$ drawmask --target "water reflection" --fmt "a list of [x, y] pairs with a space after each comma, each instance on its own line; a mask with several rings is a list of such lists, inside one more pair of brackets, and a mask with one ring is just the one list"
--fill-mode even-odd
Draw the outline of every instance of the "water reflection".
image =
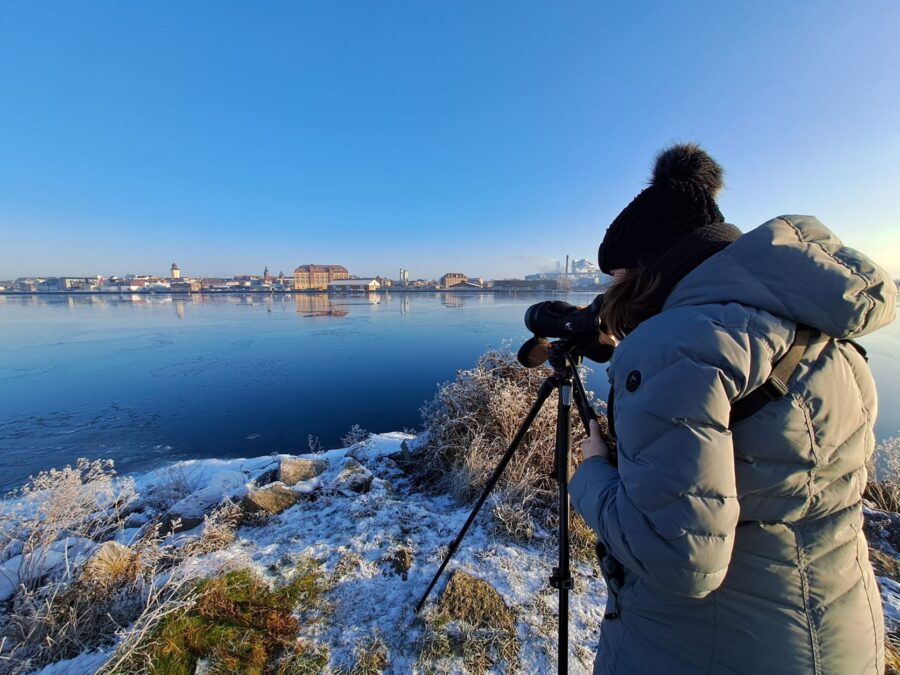
[[346, 317], [350, 312], [342, 307], [338, 307], [332, 304], [331, 299], [327, 294], [322, 294], [298, 294], [294, 296], [294, 301], [297, 314], [306, 317], [322, 317], [326, 316], [339, 317]]

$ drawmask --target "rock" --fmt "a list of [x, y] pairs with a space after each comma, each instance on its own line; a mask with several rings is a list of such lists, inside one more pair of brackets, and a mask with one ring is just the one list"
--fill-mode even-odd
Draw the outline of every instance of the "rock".
[[400, 450], [390, 454], [387, 457], [396, 464], [397, 468], [408, 475], [414, 467], [414, 458], [409, 444], [406, 439], [401, 442]]
[[371, 487], [374, 477], [371, 471], [370, 471], [356, 460], [351, 457], [346, 457], [342, 463], [340, 472], [335, 480], [335, 487], [342, 489], [347, 489], [359, 493], [363, 493], [368, 492]]
[[135, 511], [128, 515], [123, 524], [125, 528], [139, 528], [147, 524], [151, 518], [143, 511]]
[[138, 555], [129, 547], [114, 541], [107, 541], [100, 545], [84, 566], [82, 574], [92, 581], [105, 585], [109, 585], [119, 580], [125, 579], [130, 577]]
[[[173, 505], [164, 516], [162, 531], [166, 533], [176, 531], [193, 529], [204, 522], [204, 516], [213, 510], [227, 497], [234, 497], [245, 490], [245, 477], [241, 471], [223, 471], [212, 476], [206, 486], [194, 492]], [[180, 524], [175, 528], [175, 519], [180, 519]]]
[[46, 549], [40, 549], [18, 554], [0, 564], [0, 602], [5, 602], [18, 592], [20, 585], [35, 582], [68, 565], [76, 566], [91, 554], [96, 547], [96, 543], [81, 537], [67, 537], [52, 544]]
[[278, 470], [277, 479], [286, 485], [290, 486], [295, 485], [300, 482], [314, 478], [323, 473], [328, 467], [328, 462], [325, 460], [317, 460], [288, 457], [280, 458]]
[[284, 484], [276, 482], [250, 491], [244, 498], [242, 502], [243, 509], [249, 513], [263, 513], [272, 515], [280, 513], [294, 505], [299, 499], [299, 495]]

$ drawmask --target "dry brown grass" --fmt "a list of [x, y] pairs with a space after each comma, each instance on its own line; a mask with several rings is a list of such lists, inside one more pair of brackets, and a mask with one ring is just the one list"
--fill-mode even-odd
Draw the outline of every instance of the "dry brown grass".
[[887, 633], [885, 643], [885, 675], [900, 675], [900, 636], [893, 633]]
[[437, 672], [450, 658], [461, 658], [468, 672], [481, 673], [498, 668], [505, 672], [517, 672], [520, 644], [516, 632], [516, 614], [489, 583], [458, 570], [452, 576], [435, 609], [426, 618], [426, 628], [420, 643], [419, 665], [427, 672]]
[[[179, 548], [165, 543], [159, 523], [145, 527], [141, 536], [127, 547], [110, 539], [124, 527], [125, 520], [139, 502], [132, 480], [116, 478], [112, 462], [79, 460], [77, 466], [41, 473], [17, 493], [13, 508], [3, 513], [0, 528], [0, 561], [20, 560], [20, 584], [0, 616], [0, 673], [27, 672], [59, 660], [117, 642], [119, 646], [109, 666], [109, 673], [130, 658], [130, 651], [167, 616], [191, 604], [191, 589], [199, 571], [181, 574], [178, 567], [187, 557], [219, 549], [231, 543], [241, 513], [234, 504], [226, 504], [208, 517], [202, 535]], [[158, 484], [148, 499], [163, 506], [183, 497], [190, 488], [184, 473], [174, 471]]]
[[201, 536], [188, 542], [180, 551], [181, 556], [186, 557], [205, 554], [224, 549], [233, 543], [236, 537], [235, 531], [244, 520], [246, 515], [240, 505], [227, 498], [223, 504], [206, 516]]
[[872, 456], [867, 463], [868, 480], [864, 493], [864, 498], [870, 501], [874, 507], [884, 511], [900, 512], [900, 436], [896, 436], [877, 443]]
[[9, 581], [16, 582], [15, 593], [5, 609], [0, 637], [0, 673], [26, 672], [60, 659], [72, 657], [109, 639], [123, 622], [129, 622], [139, 611], [146, 593], [147, 571], [138, 553], [121, 561], [123, 568], [100, 579], [82, 572], [87, 552], [94, 543], [107, 540], [122, 526], [126, 513], [136, 496], [132, 480], [117, 478], [111, 461], [91, 461], [80, 459], [76, 465], [40, 473], [15, 494], [14, 506], [3, 514], [0, 525], [0, 562], [18, 565], [18, 573]]
[[[449, 491], [463, 502], [472, 501], [480, 494], [533, 404], [540, 386], [550, 372], [546, 367], [524, 369], [508, 349], [489, 351], [481, 356], [472, 369], [459, 371], [455, 380], [441, 385], [435, 398], [423, 406], [422, 413], [425, 428], [424, 441], [409, 465], [415, 478], [423, 485]], [[557, 396], [555, 391], [546, 402], [517, 450], [495, 490], [492, 511], [496, 528], [514, 540], [529, 541], [538, 528], [549, 529], [557, 509], [557, 484], [551, 476], [554, 460]], [[573, 464], [577, 465], [580, 445], [586, 434], [573, 413]]]
[[877, 481], [887, 481], [900, 482], [900, 436], [894, 436], [881, 441], [877, 442], [873, 454], [867, 463], [867, 468], [870, 480]]
[[569, 527], [571, 555], [577, 560], [597, 562], [596, 546], [597, 538], [595, 533], [579, 514], [573, 511]]
[[900, 560], [885, 552], [873, 547], [868, 547], [869, 559], [877, 576], [887, 577], [895, 581], [900, 582]]
[[875, 508], [886, 511], [896, 512], [900, 512], [900, 484], [891, 479], [878, 481], [872, 480], [867, 482], [863, 495], [865, 499], [872, 503]]
[[379, 675], [385, 671], [389, 664], [389, 654], [387, 646], [378, 635], [365, 640], [354, 649], [354, 662], [347, 675]]

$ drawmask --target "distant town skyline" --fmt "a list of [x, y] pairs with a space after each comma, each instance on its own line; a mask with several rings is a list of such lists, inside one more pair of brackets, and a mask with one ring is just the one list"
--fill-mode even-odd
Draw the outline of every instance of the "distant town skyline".
[[[262, 268], [254, 270], [246, 269], [220, 271], [212, 274], [194, 272], [189, 266], [176, 262], [163, 265], [158, 265], [152, 270], [129, 270], [112, 272], [93, 270], [75, 273], [69, 272], [46, 271], [38, 274], [29, 274], [9, 275], [0, 270], [0, 279], [9, 279], [39, 277], [91, 277], [95, 276], [110, 277], [145, 276], [170, 278], [172, 265], [176, 265], [180, 275], [186, 277], [214, 277], [263, 276], [266, 271], [275, 278], [282, 272], [287, 276], [292, 276], [299, 264], [283, 267], [263, 264]], [[384, 273], [378, 272], [368, 273], [351, 270], [352, 276], [361, 278], [374, 277], [400, 278], [400, 270], [406, 271], [411, 279], [437, 279], [449, 272], [466, 272], [463, 265], [451, 265], [434, 275], [415, 274], [415, 270], [402, 267]], [[555, 272], [558, 268], [564, 271], [566, 262], [564, 256], [562, 259], [548, 258], [541, 263], [537, 258], [538, 267], [529, 267], [518, 275], [507, 275], [500, 277], [490, 274], [471, 274], [467, 276], [487, 278], [523, 277], [530, 274]], [[580, 259], [570, 255], [570, 263]], [[331, 262], [320, 262], [315, 264], [340, 264]], [[596, 265], [596, 260], [590, 260], [591, 264]], [[311, 264], [305, 261], [301, 265]]]
[[900, 278], [900, 40], [900, 3], [790, 3], [652, 2], [614, 6], [578, 0], [572, 3], [348, 3], [251, 5], [225, 0], [210, 6], [50, 2], [8, 4], [0, 28], [0, 148], [0, 279], [42, 275], [164, 274], [173, 260], [194, 277], [286, 271], [308, 262], [341, 263], [360, 276], [395, 276], [402, 267], [414, 278], [437, 278], [449, 271], [494, 279], [552, 270], [566, 255], [593, 260], [606, 226], [646, 183], [657, 151], [675, 141], [698, 140], [726, 169], [726, 186], [719, 203], [726, 219], [746, 231], [781, 213], [810, 213]]

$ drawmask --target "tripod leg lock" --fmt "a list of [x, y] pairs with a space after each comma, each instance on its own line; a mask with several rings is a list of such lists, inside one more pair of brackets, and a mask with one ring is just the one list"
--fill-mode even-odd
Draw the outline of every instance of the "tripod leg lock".
[[568, 570], [562, 571], [558, 568], [553, 568], [553, 572], [549, 580], [551, 587], [558, 589], [565, 589], [570, 590], [574, 588], [574, 582], [569, 571]]

